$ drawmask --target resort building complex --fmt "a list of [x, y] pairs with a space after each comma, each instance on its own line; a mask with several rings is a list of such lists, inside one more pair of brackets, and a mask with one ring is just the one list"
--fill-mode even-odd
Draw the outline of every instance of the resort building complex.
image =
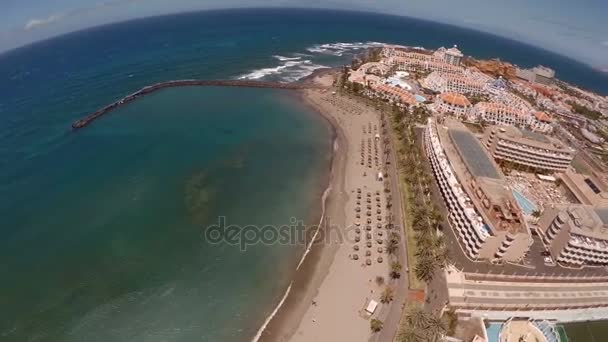
[[451, 114], [459, 118], [467, 117], [466, 116], [469, 112], [472, 106], [469, 100], [463, 95], [455, 93], [442, 93], [437, 97], [435, 102], [433, 106], [433, 109], [441, 113], [447, 114]]
[[560, 175], [561, 183], [578, 203], [588, 205], [608, 206], [608, 185], [599, 177], [593, 174], [591, 175], [584, 175], [568, 170]]
[[546, 85], [550, 85], [552, 83], [555, 76], [555, 71], [549, 68], [542, 66], [537, 66], [530, 69], [526, 69], [516, 68], [516, 75], [517, 77], [532, 83], [538, 83]]
[[538, 224], [543, 241], [554, 259], [561, 263], [578, 266], [583, 265], [608, 265], [608, 207], [596, 207], [585, 205], [570, 204], [546, 209]]
[[427, 77], [420, 82], [427, 88], [439, 93], [450, 92], [475, 95], [481, 94], [485, 92], [486, 84], [484, 81], [471, 78], [466, 75], [450, 74], [445, 74], [438, 71], [434, 71]]
[[564, 145], [556, 139], [534, 132], [523, 129], [519, 129], [513, 126], [491, 126], [486, 129], [483, 140], [485, 146], [496, 161], [536, 171], [553, 173], [554, 172], [563, 172], [568, 169], [575, 154], [574, 150]]
[[481, 121], [495, 125], [513, 125], [522, 127], [525, 126], [529, 119], [528, 115], [520, 109], [499, 103], [487, 102], [479, 102], [471, 110], [470, 118], [474, 121]]
[[457, 232], [462, 248], [471, 259], [502, 259], [508, 261], [516, 261], [521, 260], [532, 242], [529, 231], [524, 223], [521, 211], [508, 188], [501, 172], [475, 136], [462, 124], [455, 120], [447, 118], [440, 123], [430, 118], [425, 131], [425, 147], [433, 172], [447, 208], [451, 225]]
[[381, 97], [394, 102], [397, 102], [411, 106], [416, 105], [417, 101], [413, 94], [402, 88], [386, 84], [378, 83], [371, 84], [371, 89], [376, 92], [377, 96]]
[[[422, 49], [407, 48], [391, 46], [383, 47], [383, 55], [388, 58], [386, 61], [389, 66], [394, 66], [397, 70], [404, 71], [439, 71], [443, 73], [454, 74], [459, 74], [464, 72], [464, 68], [459, 67], [460, 59], [454, 59], [451, 55], [447, 55], [439, 50], [434, 52]], [[452, 64], [457, 61], [459, 64]]]

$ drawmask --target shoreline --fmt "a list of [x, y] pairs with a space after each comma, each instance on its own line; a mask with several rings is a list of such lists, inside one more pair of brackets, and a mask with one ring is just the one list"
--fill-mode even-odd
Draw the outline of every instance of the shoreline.
[[[321, 199], [321, 210], [318, 227], [314, 232], [296, 268], [292, 279], [279, 302], [253, 338], [251, 342], [266, 341], [288, 341], [295, 332], [298, 326], [329, 270], [339, 246], [335, 244], [315, 243], [320, 235], [323, 240], [328, 228], [327, 224], [337, 219], [344, 226], [344, 215], [340, 215], [340, 211], [343, 211], [344, 203], [343, 199], [339, 198], [339, 193], [343, 193], [347, 152], [348, 147], [345, 135], [341, 127], [330, 114], [326, 113], [309, 101], [303, 91], [291, 94], [299, 104], [303, 106], [326, 121], [332, 131], [330, 166], [327, 185]], [[297, 83], [308, 83], [317, 76], [332, 73], [334, 69], [319, 69]]]
[[[373, 316], [364, 311], [370, 301], [380, 302], [380, 294], [387, 287], [396, 285], [389, 281], [388, 257], [382, 247], [384, 224], [380, 214], [386, 199], [383, 182], [376, 178], [376, 172], [383, 167], [377, 160], [374, 169], [370, 158], [369, 165], [363, 166], [363, 142], [367, 140], [370, 156], [372, 145], [381, 148], [375, 141], [374, 135], [380, 125], [380, 116], [376, 110], [350, 97], [334, 93], [333, 80], [337, 71], [333, 69], [323, 69], [315, 72], [303, 81], [316, 85], [295, 92], [299, 103], [326, 120], [335, 132], [328, 185], [321, 219], [322, 225], [313, 233], [315, 238], [305, 252], [283, 297], [259, 330], [253, 341], [288, 341], [299, 342], [331, 340], [366, 341], [379, 337], [372, 334], [369, 321], [371, 317], [384, 319], [392, 307], [390, 303], [380, 304]], [[360, 218], [355, 207], [359, 204], [362, 192], [367, 196], [368, 209], [370, 209], [371, 194], [375, 193], [374, 207], [377, 203], [377, 217], [368, 212], [366, 217]], [[364, 219], [368, 221], [363, 237], [368, 242], [360, 241], [360, 225]], [[361, 149], [361, 163], [357, 156], [357, 149]], [[376, 154], [382, 156], [382, 151], [377, 149]], [[370, 230], [376, 237], [371, 239]]]

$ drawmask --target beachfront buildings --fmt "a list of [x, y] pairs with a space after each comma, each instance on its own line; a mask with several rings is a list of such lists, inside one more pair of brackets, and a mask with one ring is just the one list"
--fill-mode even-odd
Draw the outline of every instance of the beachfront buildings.
[[445, 117], [440, 124], [430, 118], [424, 134], [425, 149], [441, 194], [448, 212], [449, 221], [459, 239], [462, 248], [471, 259], [478, 259], [516, 261], [521, 260], [532, 242], [529, 231], [523, 220], [521, 212], [499, 169], [478, 140], [461, 122]]
[[444, 62], [457, 66], [459, 66], [463, 57], [463, 55], [461, 51], [457, 48], [457, 45], [455, 45], [451, 48], [447, 49], [443, 47], [440, 48], [434, 53], [438, 56], [442, 58]]
[[[389, 46], [383, 47], [383, 54], [386, 58], [386, 64], [393, 67], [401, 71], [439, 71], [443, 73], [454, 74], [459, 74], [464, 72], [464, 68], [459, 67], [460, 59], [453, 59], [453, 56], [447, 56], [439, 50], [433, 52], [428, 50], [412, 48]], [[448, 61], [453, 62], [457, 61], [458, 64], [449, 63]]]
[[472, 108], [469, 118], [473, 121], [481, 121], [489, 124], [498, 125], [514, 125], [522, 127], [525, 126], [529, 119], [528, 115], [520, 109], [502, 104], [490, 102], [479, 102]]
[[445, 74], [438, 71], [434, 71], [421, 82], [425, 87], [439, 93], [452, 92], [463, 94], [470, 94], [477, 95], [485, 92], [486, 82], [481, 80], [472, 78], [465, 74]]
[[587, 205], [572, 204], [546, 208], [539, 222], [539, 232], [545, 245], [555, 260], [560, 263], [577, 266], [586, 265], [608, 265], [608, 207], [595, 207]]
[[547, 133], [553, 131], [553, 118], [548, 114], [544, 112], [540, 111], [536, 111], [530, 118], [529, 123], [530, 129], [534, 131], [539, 132]]
[[561, 185], [569, 193], [569, 197], [574, 199], [577, 203], [588, 205], [596, 205], [608, 207], [608, 184], [595, 174], [587, 175], [568, 170], [560, 175]]
[[443, 93], [436, 97], [435, 103], [433, 105], [434, 110], [440, 113], [453, 115], [460, 119], [461, 118], [466, 117], [472, 107], [471, 102], [463, 95], [456, 93]]
[[375, 96], [388, 100], [392, 102], [399, 103], [410, 106], [414, 106], [418, 103], [414, 95], [408, 91], [402, 88], [386, 84], [380, 83], [372, 83], [371, 86], [371, 90], [375, 92]]
[[502, 163], [507, 163], [511, 166], [515, 166], [537, 171], [550, 173], [557, 172], [563, 172], [568, 169], [575, 154], [575, 150], [568, 147], [563, 144], [558, 140], [542, 134], [510, 126], [491, 126], [486, 129], [483, 140], [485, 146], [497, 162]]
[[530, 69], [526, 69], [516, 68], [516, 76], [521, 79], [525, 80], [532, 83], [538, 83], [548, 85], [552, 84], [555, 76], [555, 71], [547, 67], [541, 66], [540, 65]]

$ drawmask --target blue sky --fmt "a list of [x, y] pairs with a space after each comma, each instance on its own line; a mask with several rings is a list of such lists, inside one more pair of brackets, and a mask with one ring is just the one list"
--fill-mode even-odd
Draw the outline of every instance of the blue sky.
[[242, 7], [303, 7], [342, 8], [380, 12], [409, 16], [447, 23], [492, 33], [533, 44], [574, 58], [598, 68], [608, 68], [608, 24], [605, 20], [608, 15], [608, 0], [321, 0], [0, 0], [0, 52], [9, 49], [60, 34], [92, 26], [140, 17], [196, 10]]

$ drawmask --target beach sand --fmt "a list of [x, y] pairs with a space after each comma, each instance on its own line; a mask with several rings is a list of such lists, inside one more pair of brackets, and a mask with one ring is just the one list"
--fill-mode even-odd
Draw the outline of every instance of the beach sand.
[[[297, 273], [288, 296], [275, 317], [271, 320], [261, 336], [262, 341], [369, 341], [373, 336], [370, 329], [370, 318], [383, 319], [390, 307], [380, 303], [380, 295], [385, 286], [376, 283], [376, 277], [383, 277], [385, 282], [389, 281], [389, 259], [384, 248], [387, 231], [385, 227], [387, 211], [383, 182], [376, 178], [383, 165], [382, 143], [374, 138], [381, 132], [379, 114], [374, 109], [344, 95], [332, 94], [331, 84], [333, 80], [331, 73], [323, 73], [308, 81], [328, 87], [324, 89], [310, 89], [302, 92], [302, 100], [330, 121], [336, 132], [330, 180], [330, 192], [326, 202], [324, 221], [316, 242]], [[372, 317], [364, 311], [371, 299], [380, 304]], [[368, 217], [371, 221], [371, 239], [367, 237]], [[356, 217], [355, 207], [361, 207], [360, 218]], [[371, 156], [371, 167], [368, 166], [368, 156]], [[358, 254], [358, 260], [354, 260], [353, 254]], [[359, 251], [354, 251], [354, 245], [359, 247]], [[360, 229], [360, 234], [355, 232], [356, 227]], [[360, 242], [354, 241], [358, 234]], [[366, 247], [369, 240], [372, 247]], [[368, 258], [372, 265], [366, 265]], [[378, 163], [373, 159], [377, 155]], [[372, 255], [366, 256], [367, 250]], [[384, 259], [380, 263], [378, 257]]]

